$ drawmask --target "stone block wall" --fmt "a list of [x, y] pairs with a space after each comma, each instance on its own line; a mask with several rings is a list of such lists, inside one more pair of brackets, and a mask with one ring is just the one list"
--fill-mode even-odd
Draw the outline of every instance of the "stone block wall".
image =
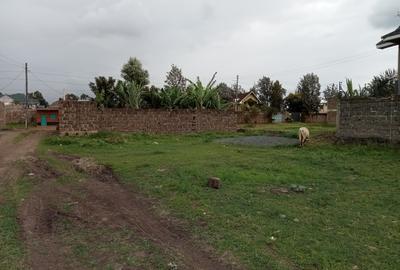
[[[25, 121], [25, 107], [22, 105], [7, 105], [6, 107], [5, 105], [6, 115], [6, 123], [24, 123]], [[28, 111], [28, 121], [31, 121], [35, 113], [35, 110], [31, 108], [29, 108]]]
[[327, 113], [319, 113], [317, 114], [312, 114], [305, 117], [304, 122], [307, 123], [327, 123]]
[[0, 103], [0, 128], [1, 128], [5, 127], [6, 123], [6, 115], [5, 106], [1, 101]]
[[400, 143], [400, 98], [399, 96], [392, 98], [360, 98], [342, 99], [338, 105], [337, 130], [337, 136], [344, 139], [373, 139], [395, 143]]
[[267, 116], [265, 113], [261, 112], [255, 114], [250, 112], [243, 111], [239, 111], [238, 113], [237, 111], [238, 119], [238, 123], [241, 124], [263, 124], [272, 123], [272, 118]]
[[61, 134], [76, 134], [91, 133], [99, 131], [121, 131], [132, 132], [176, 134], [179, 133], [191, 133], [213, 131], [235, 131], [237, 128], [237, 116], [234, 112], [211, 110], [171, 110], [156, 109], [136, 110], [125, 108], [106, 108], [101, 110], [97, 108], [95, 103], [87, 102], [65, 101], [60, 106], [60, 118], [59, 129]]

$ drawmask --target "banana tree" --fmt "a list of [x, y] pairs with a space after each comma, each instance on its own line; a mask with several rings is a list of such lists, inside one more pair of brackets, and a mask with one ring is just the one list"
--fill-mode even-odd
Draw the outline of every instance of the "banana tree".
[[143, 96], [144, 87], [141, 85], [134, 82], [122, 82], [120, 81], [117, 85], [116, 89], [116, 93], [120, 100], [121, 105], [127, 107], [129, 107], [135, 109], [139, 109], [142, 102]]
[[196, 82], [189, 80], [188, 81], [190, 84], [188, 91], [187, 99], [188, 103], [192, 105], [195, 109], [203, 109], [207, 108], [214, 109], [221, 109], [221, 100], [218, 92], [217, 87], [215, 87], [216, 80], [215, 79], [217, 73], [214, 74], [208, 84], [204, 86], [198, 76]]

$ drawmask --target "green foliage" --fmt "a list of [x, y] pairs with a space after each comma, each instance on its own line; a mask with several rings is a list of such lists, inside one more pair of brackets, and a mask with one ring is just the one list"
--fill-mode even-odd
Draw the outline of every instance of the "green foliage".
[[234, 101], [236, 97], [236, 91], [231, 87], [230, 87], [225, 83], [221, 83], [216, 86], [218, 93], [220, 96], [222, 101], [227, 102], [225, 103], [230, 103]]
[[219, 94], [217, 88], [214, 86], [216, 82], [215, 78], [217, 73], [214, 74], [209, 83], [205, 86], [198, 77], [195, 83], [189, 80], [190, 84], [187, 90], [187, 94], [185, 100], [186, 104], [187, 104], [191, 107], [198, 109], [221, 109], [221, 102]]
[[185, 103], [187, 100], [187, 94], [179, 87], [174, 87], [167, 87], [161, 90], [160, 95], [160, 101], [161, 105], [163, 108], [172, 109], [176, 109], [180, 108], [185, 107]]
[[119, 81], [115, 89], [116, 96], [119, 98], [119, 104], [123, 107], [127, 107], [135, 109], [139, 109], [142, 103], [144, 88], [142, 85], [138, 84], [135, 82], [131, 82], [127, 81], [125, 82]]
[[297, 113], [302, 112], [305, 110], [303, 101], [302, 97], [300, 93], [290, 93], [284, 100], [284, 106], [288, 112], [293, 113]]
[[331, 84], [330, 86], [329, 84], [323, 92], [324, 99], [327, 100], [332, 98], [336, 98], [340, 96], [339, 87], [335, 84]]
[[186, 87], [186, 78], [183, 76], [181, 68], [180, 70], [176, 65], [172, 65], [171, 68], [171, 69], [167, 74], [165, 82], [165, 88], [177, 88], [181, 90], [182, 92]]
[[87, 101], [91, 101], [94, 99], [88, 95], [83, 93], [83, 94], [80, 95], [79, 99], [82, 100]]
[[143, 91], [142, 98], [142, 107], [145, 108], [161, 108], [161, 101], [160, 94], [161, 90], [158, 88], [154, 86], [149, 87], [145, 87]]
[[284, 97], [286, 93], [286, 91], [283, 87], [279, 81], [272, 81], [269, 77], [262, 77], [252, 89], [257, 95], [262, 105], [266, 106], [271, 107], [274, 112], [278, 112], [282, 110]]
[[312, 73], [310, 73], [303, 76], [298, 84], [297, 89], [297, 93], [301, 94], [302, 101], [303, 103], [304, 109], [303, 111], [308, 114], [312, 113], [316, 113], [319, 111], [320, 105], [320, 90], [321, 86], [319, 82], [319, 78], [316, 74]]
[[95, 83], [91, 82], [90, 81], [89, 86], [91, 90], [94, 94], [95, 96], [95, 100], [99, 107], [108, 107], [110, 108], [119, 106], [119, 99], [115, 91], [116, 84], [116, 80], [114, 78], [110, 77], [106, 78], [106, 77], [101, 76], [95, 78]]
[[148, 71], [143, 69], [142, 64], [137, 58], [133, 58], [131, 57], [126, 64], [123, 65], [121, 72], [121, 76], [125, 81], [129, 82], [136, 83], [136, 85], [140, 85], [145, 86], [149, 84], [149, 75]]
[[384, 72], [384, 73], [377, 76], [374, 76], [371, 82], [367, 85], [367, 89], [369, 96], [374, 97], [388, 97], [397, 93], [396, 88], [396, 71], [393, 69], [389, 69]]

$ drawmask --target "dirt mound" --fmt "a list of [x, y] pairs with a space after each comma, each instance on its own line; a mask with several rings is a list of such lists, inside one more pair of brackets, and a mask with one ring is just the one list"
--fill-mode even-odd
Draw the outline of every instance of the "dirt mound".
[[88, 158], [78, 158], [72, 160], [72, 163], [74, 167], [77, 171], [84, 172], [95, 178], [93, 179], [99, 180], [104, 182], [109, 181], [113, 181], [117, 180], [117, 178], [114, 174], [111, 168], [107, 166], [98, 164], [92, 159]]

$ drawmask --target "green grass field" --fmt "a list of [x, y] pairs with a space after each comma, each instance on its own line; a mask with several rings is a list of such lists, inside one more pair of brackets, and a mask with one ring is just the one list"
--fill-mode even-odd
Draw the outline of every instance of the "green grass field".
[[[400, 263], [400, 192], [399, 148], [382, 145], [336, 145], [328, 141], [317, 139], [319, 135], [333, 134], [334, 126], [308, 125], [311, 131], [312, 142], [302, 149], [293, 146], [268, 148], [217, 144], [213, 139], [224, 136], [238, 136], [238, 134], [210, 134], [173, 136], [161, 135], [157, 136], [114, 133], [102, 133], [86, 137], [50, 137], [41, 144], [41, 151], [51, 149], [62, 153], [93, 157], [101, 163], [111, 166], [127, 187], [136, 187], [149, 196], [158, 200], [160, 211], [184, 220], [196, 238], [212, 245], [226, 258], [233, 258], [249, 269], [396, 269]], [[281, 124], [252, 127], [245, 134], [279, 133], [285, 136], [296, 136], [299, 124]], [[270, 191], [274, 188], [287, 188], [292, 185], [303, 185], [307, 190], [303, 193], [275, 194]], [[213, 190], [205, 187], [209, 176], [221, 177], [223, 185], [221, 190]]]

